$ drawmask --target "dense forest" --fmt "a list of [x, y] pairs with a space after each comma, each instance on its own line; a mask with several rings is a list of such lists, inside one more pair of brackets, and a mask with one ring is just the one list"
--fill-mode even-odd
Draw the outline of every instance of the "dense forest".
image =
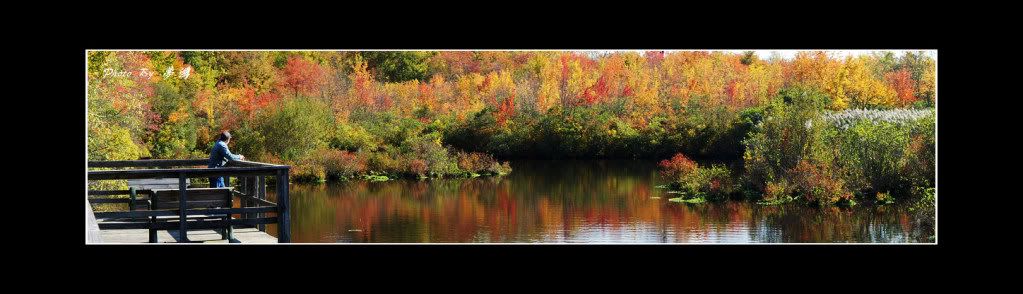
[[789, 59], [745, 53], [699, 51], [639, 52], [489, 51], [89, 51], [88, 56], [88, 160], [122, 160], [144, 158], [206, 158], [216, 134], [229, 129], [234, 136], [230, 149], [252, 160], [291, 164], [295, 180], [322, 181], [327, 179], [467, 176], [508, 173], [513, 167], [498, 160], [521, 158], [640, 158], [659, 161], [673, 188], [687, 192], [681, 201], [702, 201], [715, 198], [746, 197], [773, 204], [798, 199], [820, 204], [851, 203], [863, 198], [882, 203], [905, 197], [933, 201], [936, 61], [923, 52], [883, 52], [854, 56], [804, 51]]

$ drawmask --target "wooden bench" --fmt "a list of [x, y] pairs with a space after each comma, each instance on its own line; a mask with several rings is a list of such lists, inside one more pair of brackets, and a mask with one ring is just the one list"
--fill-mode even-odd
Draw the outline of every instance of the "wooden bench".
[[[186, 190], [187, 196], [186, 209], [232, 208], [232, 204], [233, 188], [190, 188]], [[150, 199], [148, 210], [176, 210], [180, 209], [180, 194], [182, 192], [178, 189], [149, 189]], [[186, 219], [197, 221], [217, 220], [230, 221], [231, 214], [218, 213], [220, 214], [194, 215], [189, 215]], [[228, 224], [219, 227], [223, 239], [230, 240], [232, 233], [232, 227]], [[160, 221], [180, 221], [179, 216], [170, 216], [158, 217], [154, 216], [149, 220], [154, 223]], [[150, 229], [150, 242], [156, 243], [156, 229]]]

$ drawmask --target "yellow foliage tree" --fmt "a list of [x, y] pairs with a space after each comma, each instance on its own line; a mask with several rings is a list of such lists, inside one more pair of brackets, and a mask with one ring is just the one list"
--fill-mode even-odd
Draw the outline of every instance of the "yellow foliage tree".
[[545, 113], [552, 108], [561, 104], [560, 88], [561, 80], [561, 70], [557, 60], [545, 55], [537, 55], [539, 66], [539, 89], [537, 95], [536, 110], [541, 113]]
[[919, 82], [918, 94], [917, 96], [933, 103], [936, 95], [936, 65], [932, 59], [925, 59], [926, 66]]
[[883, 80], [879, 79], [871, 68], [871, 58], [866, 56], [862, 56], [857, 58], [847, 58], [844, 67], [844, 72], [846, 73], [845, 86], [846, 90], [845, 93], [849, 100], [857, 107], [893, 106], [897, 99], [895, 91], [888, 86]]

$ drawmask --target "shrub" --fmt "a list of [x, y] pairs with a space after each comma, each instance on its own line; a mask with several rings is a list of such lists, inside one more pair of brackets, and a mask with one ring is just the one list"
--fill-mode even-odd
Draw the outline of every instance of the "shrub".
[[894, 200], [889, 193], [881, 192], [877, 192], [875, 196], [875, 202], [881, 204], [890, 204], [894, 203]]
[[775, 182], [768, 182], [766, 185], [765, 191], [762, 197], [764, 201], [771, 202], [782, 201], [790, 197], [790, 188], [787, 180], [782, 179], [782, 180]]
[[912, 233], [916, 238], [922, 241], [933, 241], [935, 235], [936, 201], [936, 189], [932, 187], [928, 188], [920, 187], [914, 187], [912, 191], [913, 197], [917, 199], [909, 209], [913, 214], [913, 223], [916, 229]]
[[149, 152], [144, 148], [142, 148], [133, 141], [130, 132], [126, 129], [116, 126], [99, 126], [95, 127], [90, 127], [88, 141], [88, 160], [92, 161], [113, 160], [136, 160], [144, 156], [149, 156]]
[[726, 197], [734, 192], [734, 183], [728, 169], [722, 165], [713, 165], [708, 168], [702, 167], [679, 152], [669, 160], [664, 160], [659, 164], [661, 167], [661, 174], [673, 182], [669, 185], [679, 190], [691, 198], [707, 198], [720, 199]]
[[330, 140], [330, 147], [336, 149], [345, 150], [353, 152], [363, 150], [371, 151], [376, 150], [380, 143], [378, 139], [374, 135], [370, 133], [363, 127], [359, 125], [349, 124], [338, 124], [334, 133], [334, 135]]
[[[270, 107], [261, 112], [255, 119], [251, 128], [247, 129], [245, 133], [239, 132], [235, 135], [246, 142], [240, 145], [253, 147], [260, 146], [268, 152], [285, 160], [296, 160], [303, 157], [316, 149], [324, 147], [330, 135], [328, 126], [332, 125], [333, 117], [326, 106], [319, 100], [308, 98], [296, 98], [283, 101], [278, 107]], [[239, 153], [248, 151], [241, 149]]]
[[[889, 193], [894, 197], [902, 197], [909, 194], [912, 187], [933, 187], [934, 163], [933, 110], [851, 110], [824, 113], [826, 102], [813, 94], [804, 95], [788, 90], [765, 109], [765, 115], [744, 142], [746, 149], [744, 155], [744, 182], [763, 194], [762, 199], [771, 201], [781, 189], [777, 185], [787, 177], [791, 180], [793, 191], [801, 193], [806, 201], [826, 205], [844, 201], [853, 204], [851, 193], [873, 197], [879, 192]], [[774, 185], [769, 192], [767, 184]]]
[[291, 166], [291, 179], [297, 182], [322, 182], [326, 181], [327, 177], [325, 170], [323, 166], [309, 161], [302, 161], [304, 162], [292, 163]]
[[911, 126], [910, 134], [911, 138], [905, 152], [905, 165], [903, 165], [903, 175], [906, 176], [913, 187], [918, 187], [933, 188], [935, 181], [935, 162], [936, 158], [935, 147], [936, 142], [935, 135], [935, 115], [930, 115], [922, 118], [914, 122]]
[[891, 123], [883, 122], [877, 124], [866, 121], [862, 121], [853, 124], [849, 130], [839, 133], [842, 162], [853, 170], [852, 176], [855, 183], [860, 184], [862, 188], [872, 192], [896, 190], [901, 191], [908, 189], [904, 180], [899, 173], [900, 169], [900, 162], [903, 157], [904, 148], [908, 145], [909, 137], [905, 129]]
[[420, 177], [425, 177], [428, 171], [428, 166], [425, 160], [419, 159], [412, 159], [409, 164], [409, 170]]
[[506, 174], [512, 171], [508, 162], [501, 163], [488, 154], [476, 152], [457, 152], [456, 155], [458, 168], [466, 172], [480, 174]]
[[681, 153], [677, 153], [670, 159], [662, 160], [659, 164], [661, 175], [669, 179], [675, 180], [684, 175], [690, 174], [697, 168], [697, 164]]
[[305, 182], [321, 182], [331, 179], [346, 179], [351, 178], [366, 171], [366, 166], [363, 160], [356, 154], [341, 150], [323, 148], [312, 152], [307, 157], [292, 163], [292, 173], [296, 181]]
[[508, 161], [503, 162], [499, 164], [499, 163], [495, 161], [490, 166], [486, 171], [488, 174], [502, 175], [510, 173], [512, 170]]
[[906, 148], [904, 162], [901, 169], [901, 173], [913, 187], [934, 187], [935, 167], [935, 153], [933, 136], [919, 135], [921, 136], [913, 136]]
[[[414, 169], [410, 166], [406, 166], [403, 171], [411, 174], [440, 176], [457, 172], [457, 168], [450, 151], [445, 147], [441, 145], [441, 135], [437, 132], [428, 132], [428, 133], [411, 137], [405, 139], [399, 150], [403, 153], [405, 158], [422, 160], [423, 166], [418, 166]], [[407, 160], [406, 165], [412, 162]], [[423, 169], [421, 174], [418, 170]]]
[[327, 176], [334, 179], [354, 177], [356, 175], [365, 172], [366, 166], [363, 159], [356, 154], [341, 150], [331, 149], [325, 149], [316, 152], [318, 159], [318, 164], [322, 165]]
[[696, 174], [697, 176], [695, 180], [690, 180], [701, 184], [699, 191], [715, 199], [721, 199], [726, 197], [734, 192], [734, 184], [729, 170], [723, 165], [713, 165], [709, 168], [699, 168]]
[[751, 184], [756, 190], [763, 192], [766, 187], [766, 183], [778, 181], [805, 158], [820, 157], [821, 151], [828, 148], [820, 144], [823, 125], [820, 121], [818, 100], [803, 101], [789, 96], [784, 96], [786, 100], [795, 99], [790, 103], [783, 103], [784, 100], [777, 100], [765, 110], [765, 116], [754, 128], [752, 133], [743, 141], [745, 148], [744, 157], [744, 177], [747, 183]]
[[404, 158], [389, 149], [387, 151], [379, 152], [361, 152], [357, 153], [361, 156], [365, 153], [367, 172], [386, 173], [393, 173], [404, 170], [400, 160]]
[[840, 120], [830, 119], [836, 131], [828, 132], [826, 141], [835, 148], [836, 163], [846, 171], [845, 176], [851, 187], [864, 191], [866, 195], [874, 195], [879, 192], [891, 193], [894, 197], [908, 197], [913, 187], [933, 187], [934, 167], [934, 157], [933, 115], [928, 111], [909, 110], [891, 111], [859, 111], [855, 117], [846, 112], [845, 117]]
[[819, 164], [811, 163], [808, 159], [800, 162], [789, 173], [794, 185], [795, 190], [800, 193], [806, 202], [822, 205], [832, 205], [844, 200], [847, 201], [852, 200], [853, 194], [846, 189], [845, 183], [841, 178], [837, 177], [834, 169], [830, 166], [823, 164]]

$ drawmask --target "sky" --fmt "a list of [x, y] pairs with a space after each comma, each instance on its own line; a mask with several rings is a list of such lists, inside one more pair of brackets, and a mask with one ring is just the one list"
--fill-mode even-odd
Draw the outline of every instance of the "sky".
[[[683, 51], [720, 51], [740, 53], [747, 51], [754, 51], [759, 58], [764, 59], [769, 59], [776, 51], [782, 59], [792, 59], [798, 51], [817, 51], [815, 50], [765, 50], [743, 49], [741, 50], [663, 50], [668, 52]], [[931, 50], [921, 49], [919, 50], [823, 50], [835, 56], [841, 57], [850, 56], [850, 55], [855, 56], [877, 52], [886, 51], [890, 51], [894, 52], [896, 56], [901, 56], [907, 51], [925, 51], [927, 55], [937, 60], [937, 50]], [[596, 52], [605, 53], [629, 51], [643, 52], [651, 50], [598, 50]], [[662, 50], [653, 50], [657, 52]]]
[[[866, 54], [871, 54], [875, 52], [891, 51], [895, 53], [896, 56], [900, 56], [904, 54], [904, 52], [911, 51], [925, 51], [928, 56], [936, 59], [937, 50], [825, 50], [832, 54], [842, 57], [850, 56], [856, 56]], [[783, 59], [792, 59], [796, 53], [804, 50], [752, 50], [761, 58], [765, 59], [770, 57], [776, 51]], [[722, 51], [737, 52], [741, 53], [748, 50], [724, 50]]]

